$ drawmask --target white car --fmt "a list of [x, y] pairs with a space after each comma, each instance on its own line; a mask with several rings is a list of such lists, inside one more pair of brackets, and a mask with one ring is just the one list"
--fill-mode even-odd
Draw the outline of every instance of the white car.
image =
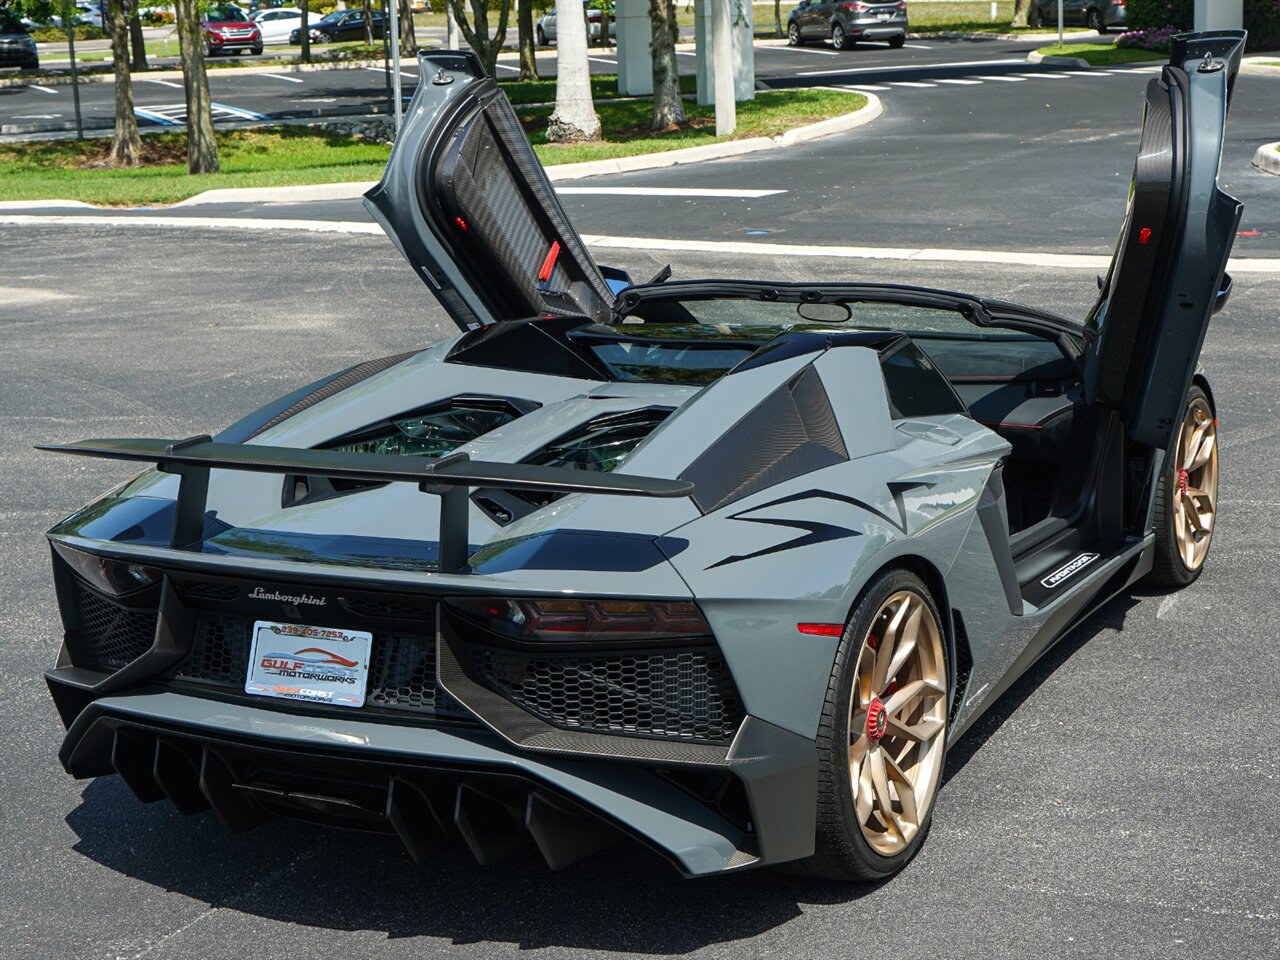
[[[295, 8], [282, 8], [262, 9], [251, 17], [261, 32], [264, 44], [288, 44], [291, 32], [301, 26], [302, 10]], [[313, 12], [309, 18], [313, 23], [321, 18]]]
[[[556, 13], [554, 6], [550, 12], [538, 19], [535, 30], [537, 46], [546, 46], [557, 41]], [[601, 9], [589, 6], [584, 2], [585, 13], [587, 18], [589, 43], [598, 43], [601, 39], [603, 17]]]

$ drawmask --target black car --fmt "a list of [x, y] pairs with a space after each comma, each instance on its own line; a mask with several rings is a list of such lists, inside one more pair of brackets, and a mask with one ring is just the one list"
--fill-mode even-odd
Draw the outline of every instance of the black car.
[[[311, 42], [316, 43], [343, 41], [360, 41], [364, 39], [365, 33], [363, 11], [358, 9], [336, 10], [310, 26]], [[384, 36], [384, 15], [374, 12], [371, 16], [371, 28], [372, 36], [379, 39]], [[290, 36], [290, 44], [299, 44], [301, 40], [301, 28], [293, 30]]]
[[0, 9], [0, 67], [14, 66], [27, 69], [36, 69], [38, 65], [37, 47], [34, 40], [19, 20], [6, 10]]
[[887, 41], [890, 47], [901, 48], [905, 43], [908, 25], [906, 0], [802, 0], [788, 16], [788, 38], [790, 46], [800, 46], [811, 40], [830, 39], [835, 49], [850, 49], [854, 43], [863, 40]]

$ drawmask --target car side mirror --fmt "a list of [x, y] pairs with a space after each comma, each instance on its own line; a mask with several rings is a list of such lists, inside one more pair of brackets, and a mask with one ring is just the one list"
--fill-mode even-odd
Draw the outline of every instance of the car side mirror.
[[1219, 289], [1215, 295], [1212, 312], [1215, 315], [1221, 311], [1226, 305], [1232, 292], [1233, 284], [1233, 280], [1229, 274], [1224, 273]]

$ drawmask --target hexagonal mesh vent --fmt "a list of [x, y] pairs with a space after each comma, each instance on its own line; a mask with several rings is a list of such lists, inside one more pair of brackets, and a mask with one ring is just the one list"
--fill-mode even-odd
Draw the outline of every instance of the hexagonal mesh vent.
[[153, 643], [158, 615], [156, 611], [123, 607], [77, 583], [75, 593], [76, 610], [79, 621], [79, 643], [82, 651], [76, 665], [91, 669], [113, 672], [120, 669], [146, 652]]
[[724, 743], [730, 741], [744, 715], [734, 682], [718, 649], [710, 648], [623, 653], [531, 654], [473, 646], [470, 658], [480, 681], [548, 723], [561, 727], [599, 732]]

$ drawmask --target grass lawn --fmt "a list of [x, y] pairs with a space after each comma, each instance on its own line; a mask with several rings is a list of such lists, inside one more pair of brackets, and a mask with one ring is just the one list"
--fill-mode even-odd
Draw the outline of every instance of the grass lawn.
[[[520, 105], [555, 102], [555, 78], [547, 78], [534, 81], [523, 81], [512, 79], [499, 79], [499, 85], [513, 104]], [[615, 99], [619, 96], [617, 88], [617, 76], [612, 74], [592, 74], [591, 79], [593, 98], [597, 101], [611, 99]], [[696, 92], [696, 78], [691, 75], [685, 75], [680, 78], [682, 94], [692, 94]]]
[[[380, 178], [391, 148], [306, 126], [227, 131], [218, 134], [222, 173], [190, 177], [185, 167], [185, 133], [162, 133], [143, 136], [148, 167], [117, 169], [101, 166], [109, 142], [107, 138], [0, 144], [0, 200], [35, 199], [74, 199], [112, 207], [173, 203], [209, 189], [259, 187], [373, 180]], [[714, 109], [686, 103], [690, 126], [658, 135], [647, 131], [651, 101], [604, 101], [597, 105], [607, 140], [596, 144], [547, 145], [544, 130], [551, 108], [523, 106], [517, 110], [544, 165], [618, 157], [714, 143]], [[776, 135], [800, 125], [858, 109], [867, 101], [860, 94], [813, 90], [760, 93], [755, 101], [738, 104], [738, 129], [733, 139], [763, 135]]]
[[1037, 52], [1044, 56], [1063, 56], [1081, 59], [1094, 66], [1102, 66], [1134, 62], [1167, 59], [1168, 54], [1155, 51], [1129, 48], [1118, 48], [1110, 44], [1073, 44], [1061, 46], [1055, 44], [1039, 48]]

